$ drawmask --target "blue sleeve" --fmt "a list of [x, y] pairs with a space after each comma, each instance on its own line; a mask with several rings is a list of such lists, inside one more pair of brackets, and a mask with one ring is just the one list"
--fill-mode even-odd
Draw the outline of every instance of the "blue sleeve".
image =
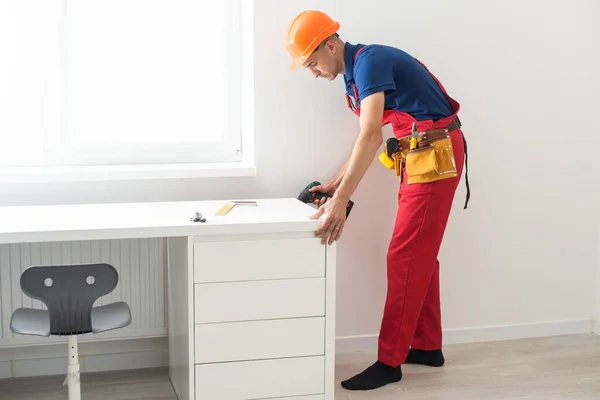
[[393, 92], [396, 88], [394, 77], [393, 64], [387, 60], [382, 54], [378, 54], [379, 49], [367, 47], [358, 56], [354, 68], [354, 77], [359, 96], [361, 101], [370, 95], [376, 93], [383, 91], [387, 93]]

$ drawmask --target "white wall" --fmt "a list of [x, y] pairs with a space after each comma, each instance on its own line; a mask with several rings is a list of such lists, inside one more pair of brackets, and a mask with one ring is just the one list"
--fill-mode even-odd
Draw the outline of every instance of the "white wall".
[[596, 278], [596, 309], [595, 320], [596, 324], [595, 328], [595, 332], [600, 334], [600, 227], [599, 225], [598, 234], [598, 264]]
[[[283, 45], [287, 25], [295, 14], [306, 8], [322, 8], [341, 22], [341, 37], [352, 42], [383, 43], [401, 47], [419, 58], [433, 71], [462, 106], [461, 118], [469, 146], [469, 170], [473, 196], [468, 210], [463, 211], [464, 184], [460, 186], [441, 253], [443, 320], [446, 329], [570, 320], [589, 320], [597, 312], [595, 303], [600, 193], [593, 147], [600, 148], [600, 134], [594, 116], [598, 103], [600, 58], [592, 39], [600, 37], [596, 22], [600, 7], [596, 1], [507, 1], [499, 2], [425, 0], [420, 2], [304, 0], [300, 1], [256, 0], [255, 108], [257, 178], [76, 184], [18, 185], [0, 187], [1, 204], [22, 204], [178, 200], [241, 197], [295, 196], [311, 180], [328, 180], [348, 154], [358, 131], [358, 120], [346, 108], [341, 76], [336, 82], [315, 81], [307, 71], [290, 71], [288, 56]], [[339, 248], [338, 335], [366, 335], [378, 332], [385, 292], [385, 254], [394, 219], [397, 184], [396, 177], [375, 161], [353, 198], [357, 201]], [[376, 228], [364, 228], [368, 221]]]

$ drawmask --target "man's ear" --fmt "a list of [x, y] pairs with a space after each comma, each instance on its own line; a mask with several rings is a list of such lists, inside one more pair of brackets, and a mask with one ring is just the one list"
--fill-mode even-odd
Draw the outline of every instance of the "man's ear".
[[325, 46], [330, 52], [335, 53], [337, 49], [336, 50], [336, 46], [333, 40], [329, 39], [328, 38], [324, 44]]

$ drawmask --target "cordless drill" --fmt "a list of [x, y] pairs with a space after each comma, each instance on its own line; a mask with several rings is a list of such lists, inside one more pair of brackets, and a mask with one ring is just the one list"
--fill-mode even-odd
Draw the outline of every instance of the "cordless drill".
[[[312, 203], [318, 200], [325, 198], [330, 198], [333, 197], [329, 194], [317, 191], [315, 192], [311, 192], [310, 189], [316, 186], [322, 185], [319, 181], [314, 181], [305, 187], [299, 195], [297, 199], [305, 203]], [[346, 212], [346, 218], [348, 217], [352, 208], [354, 204], [353, 201], [350, 200], [347, 205]]]

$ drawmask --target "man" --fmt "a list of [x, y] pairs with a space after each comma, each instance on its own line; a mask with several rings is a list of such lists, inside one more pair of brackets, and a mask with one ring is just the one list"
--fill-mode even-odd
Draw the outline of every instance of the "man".
[[[322, 203], [313, 218], [327, 217], [315, 234], [330, 244], [339, 239], [344, 228], [346, 204], [372, 162], [382, 143], [382, 126], [391, 122], [395, 137], [400, 138], [412, 135], [413, 123], [416, 123], [418, 141], [425, 141], [429, 137], [442, 137], [450, 143], [454, 156], [452, 163], [455, 173], [446, 179], [415, 183], [415, 175], [410, 176], [404, 163], [399, 171], [401, 180], [398, 198], [398, 210], [387, 257], [388, 289], [379, 337], [377, 361], [356, 376], [342, 382], [343, 387], [350, 390], [371, 390], [402, 380], [401, 363], [412, 363], [433, 366], [443, 366], [442, 338], [439, 291], [439, 264], [437, 257], [457, 186], [462, 173], [466, 147], [457, 116], [459, 104], [448, 96], [441, 84], [420, 62], [401, 50], [387, 46], [352, 44], [342, 41], [337, 34], [340, 25], [323, 12], [307, 11], [297, 15], [288, 28], [286, 47], [293, 60], [291, 68], [305, 67], [311, 71], [314, 77], [334, 80], [340, 74], [344, 75], [347, 105], [360, 117], [360, 131], [351, 155], [335, 176], [328, 183], [313, 189], [333, 194], [331, 199]], [[413, 171], [418, 164], [410, 164]], [[417, 150], [410, 157], [417, 157]]]

